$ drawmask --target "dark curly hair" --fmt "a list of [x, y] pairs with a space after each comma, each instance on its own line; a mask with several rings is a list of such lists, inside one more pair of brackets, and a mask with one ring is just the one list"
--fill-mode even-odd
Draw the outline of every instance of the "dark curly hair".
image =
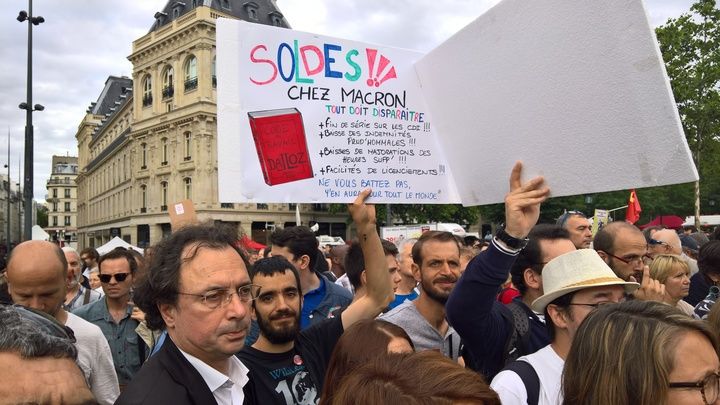
[[[145, 312], [147, 325], [151, 329], [156, 330], [165, 328], [165, 324], [159, 310], [159, 304], [169, 304], [173, 305], [177, 303], [181, 268], [183, 264], [194, 259], [200, 249], [222, 250], [228, 247], [233, 248], [243, 260], [247, 269], [251, 269], [245, 253], [237, 247], [238, 236], [236, 231], [229, 227], [217, 227], [210, 223], [206, 224], [187, 226], [173, 233], [154, 247], [150, 262], [148, 275], [136, 288], [133, 301]], [[183, 253], [188, 246], [192, 246], [192, 250], [184, 257]]]

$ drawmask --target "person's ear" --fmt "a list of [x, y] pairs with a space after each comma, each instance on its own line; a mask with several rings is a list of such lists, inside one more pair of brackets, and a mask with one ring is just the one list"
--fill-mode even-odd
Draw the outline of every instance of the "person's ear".
[[416, 282], [421, 282], [422, 280], [422, 278], [420, 268], [417, 264], [413, 262], [411, 265], [411, 268], [413, 276]]
[[547, 307], [547, 311], [552, 320], [553, 324], [557, 327], [561, 329], [568, 329], [568, 315], [565, 310], [562, 309], [553, 304], [549, 304]]
[[300, 258], [300, 267], [303, 269], [308, 269], [312, 271], [314, 269], [310, 269], [310, 257], [307, 255], [302, 255]]
[[601, 250], [597, 250], [597, 253], [606, 264], [609, 263], [609, 255], [605, 252]]
[[160, 313], [166, 325], [167, 329], [171, 329], [175, 326], [177, 310], [175, 305], [166, 303], [157, 304]]
[[361, 281], [361, 286], [363, 286], [363, 287], [367, 285], [367, 277], [366, 270], [363, 270], [360, 275]]
[[524, 270], [523, 275], [524, 281], [526, 286], [533, 289], [540, 290], [542, 287], [542, 282], [541, 275], [536, 272], [532, 269], [528, 267]]

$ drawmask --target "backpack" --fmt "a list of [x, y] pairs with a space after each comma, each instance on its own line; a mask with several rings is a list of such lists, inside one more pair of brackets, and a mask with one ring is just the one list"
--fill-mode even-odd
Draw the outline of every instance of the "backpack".
[[540, 381], [537, 372], [531, 364], [525, 361], [516, 361], [509, 362], [504, 370], [509, 370], [515, 372], [521, 379], [525, 387], [527, 395], [527, 405], [537, 405], [539, 401]]
[[530, 326], [529, 321], [529, 316], [525, 308], [514, 301], [505, 306], [510, 311], [500, 311], [503, 316], [512, 326], [512, 332], [509, 336], [505, 346], [504, 357], [504, 363], [506, 365], [529, 352], [530, 338], [529, 331]]

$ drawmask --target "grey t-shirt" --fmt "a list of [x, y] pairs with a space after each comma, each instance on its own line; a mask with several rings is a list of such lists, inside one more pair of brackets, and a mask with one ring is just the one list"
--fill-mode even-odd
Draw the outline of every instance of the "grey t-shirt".
[[397, 325], [403, 328], [410, 337], [415, 347], [416, 351], [431, 350], [437, 350], [447, 357], [457, 361], [459, 356], [460, 346], [460, 337], [450, 325], [447, 332], [444, 337], [432, 326], [428, 322], [419, 312], [414, 304], [414, 301], [406, 301], [380, 317], [383, 320]]

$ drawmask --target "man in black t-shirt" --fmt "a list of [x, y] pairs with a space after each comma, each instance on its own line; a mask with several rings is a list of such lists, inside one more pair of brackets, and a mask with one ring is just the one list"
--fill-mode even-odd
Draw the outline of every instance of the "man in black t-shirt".
[[277, 256], [256, 261], [251, 275], [253, 284], [260, 286], [260, 293], [252, 305], [252, 317], [257, 321], [260, 331], [259, 339], [250, 347], [246, 347], [237, 355], [250, 371], [249, 382], [244, 389], [253, 393], [245, 398], [254, 398], [253, 404], [270, 405], [317, 404], [322, 389], [325, 371], [335, 344], [345, 329], [357, 321], [376, 317], [393, 300], [393, 291], [381, 242], [376, 230], [375, 207], [364, 203], [370, 192], [365, 189], [348, 208], [357, 227], [361, 246], [364, 254], [367, 277], [367, 294], [354, 302], [337, 318], [329, 318], [300, 332], [300, 317], [302, 305], [302, 294], [300, 290], [300, 277], [294, 266], [283, 257]]

